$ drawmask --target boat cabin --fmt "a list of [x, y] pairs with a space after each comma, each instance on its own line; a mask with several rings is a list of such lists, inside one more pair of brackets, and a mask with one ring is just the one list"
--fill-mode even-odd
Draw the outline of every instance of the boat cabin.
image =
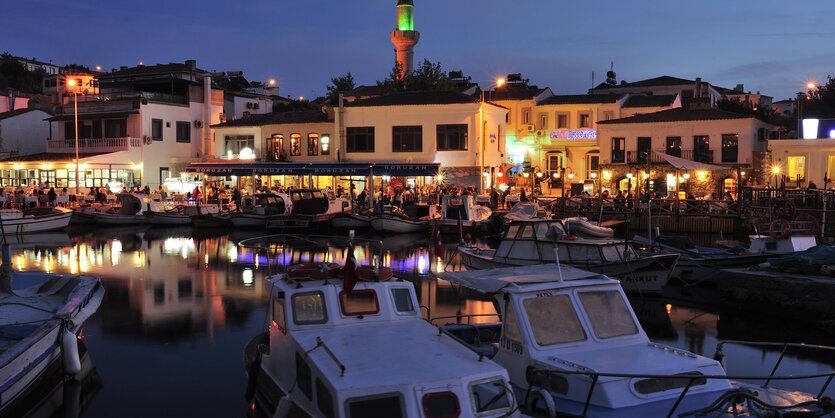
[[327, 212], [329, 214], [336, 214], [344, 212], [351, 212], [352, 208], [351, 202], [348, 198], [337, 195], [332, 189], [323, 190], [323, 194], [328, 198], [329, 206]]
[[[595, 384], [589, 403], [593, 412], [617, 410], [627, 416], [632, 416], [624, 409], [661, 400], [675, 400], [689, 380], [616, 377], [600, 376], [594, 383], [591, 373], [652, 374], [676, 375], [682, 374], [725, 375], [722, 366], [716, 361], [674, 348], [651, 342], [640, 325], [618, 281], [605, 276], [566, 266], [559, 272], [552, 267], [539, 265], [441, 274], [443, 278], [480, 292], [494, 295], [502, 322], [500, 337], [493, 345], [493, 360], [507, 369], [518, 398], [531, 386], [548, 391], [554, 398], [560, 412], [581, 415], [592, 384]], [[696, 379], [688, 393], [692, 395], [730, 389], [729, 381], [721, 379]]]
[[273, 193], [256, 193], [242, 198], [242, 205], [244, 212], [262, 215], [282, 215], [287, 214], [292, 206], [287, 196]]
[[596, 238], [589, 238], [567, 234], [564, 226], [561, 221], [557, 220], [535, 219], [537, 220], [514, 220], [506, 229], [504, 235], [495, 252], [495, 258], [506, 260], [514, 264], [522, 264], [526, 261], [533, 263], [555, 262], [555, 243], [561, 263], [584, 264], [598, 264], [610, 262], [620, 262], [627, 259], [634, 258], [636, 254], [633, 248], [623, 240], [611, 238], [604, 239]]
[[292, 189], [287, 192], [292, 202], [292, 213], [295, 215], [317, 215], [327, 213], [330, 206], [330, 201], [321, 190], [314, 189]]
[[297, 406], [312, 416], [335, 417], [444, 417], [448, 416], [477, 417], [518, 416], [513, 396], [509, 389], [506, 371], [491, 361], [483, 359], [422, 319], [414, 287], [410, 282], [390, 278], [390, 269], [382, 268], [376, 273], [368, 267], [360, 267], [360, 276], [371, 279], [358, 281], [352, 292], [346, 292], [338, 272], [329, 265], [294, 270], [271, 278], [269, 341], [268, 353], [262, 356], [261, 368], [292, 401]]

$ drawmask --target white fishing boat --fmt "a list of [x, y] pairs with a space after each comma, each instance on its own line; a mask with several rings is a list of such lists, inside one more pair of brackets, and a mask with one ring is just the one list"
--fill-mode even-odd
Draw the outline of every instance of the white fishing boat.
[[[757, 233], [749, 236], [750, 242], [748, 252], [754, 254], [779, 255], [785, 255], [794, 253], [804, 251], [817, 245], [815, 229], [809, 226], [810, 221], [790, 221], [783, 219], [778, 219], [768, 224], [760, 227]], [[767, 228], [768, 233], [764, 233]]]
[[107, 211], [101, 212], [93, 212], [92, 217], [96, 224], [105, 225], [139, 225], [147, 223], [148, 219], [144, 214], [147, 205], [151, 200], [147, 195], [126, 193], [120, 193], [116, 195], [120, 204], [118, 207], [114, 207]]
[[269, 416], [285, 417], [291, 409], [301, 415], [319, 418], [350, 417], [519, 417], [518, 411], [504, 369], [444, 335], [421, 318], [419, 304], [412, 283], [392, 278], [390, 269], [364, 266], [355, 270], [360, 279], [352, 289], [345, 290], [342, 271], [334, 264], [316, 264], [290, 266], [286, 273], [270, 278], [269, 330], [249, 343], [244, 357], [250, 380], [249, 395], [254, 395], [252, 408]]
[[426, 220], [416, 220], [408, 218], [404, 216], [400, 216], [388, 214], [384, 214], [376, 216], [370, 220], [370, 224], [373, 230], [382, 233], [407, 233], [425, 231], [429, 228], [430, 222]]
[[259, 193], [251, 196], [247, 196], [242, 199], [242, 207], [240, 212], [230, 214], [230, 218], [233, 225], [240, 228], [264, 228], [270, 218], [277, 216], [284, 216], [289, 215], [292, 209], [293, 205], [288, 195], [284, 194], [266, 193]]
[[573, 266], [619, 278], [627, 292], [659, 293], [667, 283], [678, 259], [679, 254], [662, 254], [648, 255], [639, 253], [625, 240], [612, 238], [608, 239], [582, 237], [568, 234], [562, 222], [553, 220], [539, 219], [512, 221], [496, 249], [465, 245], [457, 247], [464, 265], [473, 269], [487, 269], [503, 267], [543, 264], [548, 264], [555, 270], [558, 255], [560, 264]]
[[176, 226], [191, 225], [193, 217], [197, 215], [210, 214], [217, 214], [220, 212], [219, 205], [215, 204], [180, 204], [172, 202], [149, 202], [149, 209], [144, 212], [148, 219], [148, 222], [153, 225]]
[[102, 301], [104, 290], [98, 279], [81, 276], [62, 276], [43, 273], [16, 273], [10, 276], [0, 277], [0, 352], [0, 416], [8, 417], [28, 416], [26, 412], [49, 400], [45, 396], [53, 387], [63, 384], [67, 378], [80, 377], [82, 373], [82, 357], [77, 336], [85, 320], [95, 313]]
[[371, 226], [370, 222], [372, 217], [367, 215], [347, 213], [341, 213], [334, 216], [331, 220], [331, 227], [339, 229], [353, 229], [357, 230], [370, 228]]
[[6, 209], [0, 210], [0, 217], [2, 229], [2, 234], [24, 234], [51, 231], [62, 230], [67, 227], [73, 214], [72, 210], [61, 207], [54, 208], [36, 208], [24, 210]]
[[430, 215], [426, 219], [431, 221], [433, 225], [435, 225], [444, 233], [451, 233], [458, 234], [467, 231], [471, 231], [480, 223], [489, 219], [492, 214], [492, 210], [486, 206], [476, 205], [471, 195], [465, 195], [455, 198], [450, 198], [450, 196], [442, 196], [441, 203], [433, 213], [434, 206], [430, 211]]
[[[805, 379], [822, 393], [835, 372], [823, 371], [804, 376], [782, 376], [777, 373], [779, 364], [787, 349], [805, 347], [821, 351], [822, 356], [831, 356], [835, 348], [799, 344], [722, 341], [717, 348], [717, 358], [722, 358], [725, 345], [748, 345], [759, 348], [784, 349], [780, 359], [757, 376], [734, 377], [727, 375], [720, 361], [650, 341], [629, 304], [619, 282], [603, 275], [565, 266], [558, 271], [542, 265], [490, 270], [443, 273], [442, 278], [493, 297], [501, 319], [500, 323], [458, 325], [471, 318], [457, 317], [458, 324], [442, 327], [508, 370], [517, 401], [526, 407], [526, 412], [538, 416], [638, 417], [705, 416], [718, 417], [763, 416], [831, 416], [835, 405], [830, 399], [801, 392], [772, 388], [787, 380]], [[757, 383], [744, 383], [740, 380], [749, 380]]]

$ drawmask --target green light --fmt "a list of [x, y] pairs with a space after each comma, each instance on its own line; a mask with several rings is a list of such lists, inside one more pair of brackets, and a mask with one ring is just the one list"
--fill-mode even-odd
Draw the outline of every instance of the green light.
[[413, 12], [413, 6], [409, 5], [397, 5], [398, 17], [398, 22], [397, 29], [403, 31], [414, 31]]

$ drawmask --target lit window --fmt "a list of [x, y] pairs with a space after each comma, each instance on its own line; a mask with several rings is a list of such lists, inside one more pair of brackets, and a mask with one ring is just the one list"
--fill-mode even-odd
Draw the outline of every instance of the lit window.
[[379, 312], [379, 306], [375, 291], [370, 289], [356, 290], [350, 292], [341, 291], [339, 295], [342, 312], [344, 316], [355, 316], [360, 315], [375, 314]]
[[800, 179], [800, 181], [805, 181], [805, 172], [806, 160], [805, 156], [789, 156], [787, 159], [787, 176], [789, 180], [795, 180]]
[[301, 138], [300, 134], [291, 134], [291, 155], [294, 156], [301, 156], [300, 139]]

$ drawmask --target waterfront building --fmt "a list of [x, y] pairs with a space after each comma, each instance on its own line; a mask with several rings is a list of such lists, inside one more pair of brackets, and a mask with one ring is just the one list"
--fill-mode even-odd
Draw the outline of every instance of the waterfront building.
[[[709, 196], [715, 192], [717, 197], [729, 191], [735, 199], [739, 183], [756, 183], [763, 180], [762, 166], [766, 156], [769, 132], [777, 128], [748, 114], [738, 114], [710, 108], [707, 100], [700, 101], [698, 97], [691, 99], [691, 106], [598, 122], [600, 151], [600, 188], [614, 194], [618, 190], [648, 191], [664, 196], [678, 191], [689, 191], [696, 197]], [[693, 169], [677, 171], [665, 156], [686, 160]]]
[[32, 108], [24, 108], [0, 113], [0, 151], [21, 155], [40, 153], [45, 152], [47, 139], [51, 137], [50, 124], [44, 119], [53, 116], [43, 110]]
[[788, 187], [807, 187], [813, 183], [819, 189], [828, 189], [832, 183], [831, 179], [835, 172], [835, 139], [829, 138], [818, 138], [816, 139], [773, 139], [768, 141], [770, 160], [764, 169], [767, 173], [768, 184], [777, 187], [783, 186]]

